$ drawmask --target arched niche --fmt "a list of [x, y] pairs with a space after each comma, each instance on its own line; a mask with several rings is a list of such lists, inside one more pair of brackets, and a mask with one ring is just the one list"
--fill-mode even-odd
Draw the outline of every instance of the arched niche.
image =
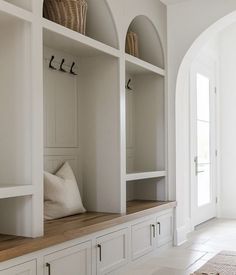
[[86, 22], [86, 36], [87, 36], [101, 42], [110, 46], [118, 49], [119, 47], [118, 35], [116, 27], [111, 10], [107, 2], [107, 0], [86, 0], [88, 7]]
[[138, 36], [139, 58], [154, 65], [159, 67], [164, 68], [164, 56], [163, 49], [160, 37], [157, 30], [154, 25], [149, 18], [143, 15], [138, 15], [140, 16], [135, 17], [131, 23], [128, 29], [128, 30], [127, 34], [129, 31], [135, 32]]
[[118, 36], [116, 27], [111, 10], [106, 0], [86, 0], [88, 4], [87, 25], [87, 31], [86, 35], [94, 39], [104, 43], [115, 48], [119, 48]]

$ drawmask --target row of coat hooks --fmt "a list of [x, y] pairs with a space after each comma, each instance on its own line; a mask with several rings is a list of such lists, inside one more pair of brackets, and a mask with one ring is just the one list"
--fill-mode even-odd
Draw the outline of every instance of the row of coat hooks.
[[75, 62], [72, 62], [72, 64], [69, 71], [67, 71], [64, 67], [65, 59], [63, 58], [59, 64], [60, 64], [59, 69], [57, 68], [53, 65], [53, 62], [55, 58], [52, 54], [50, 61], [49, 62], [49, 68], [53, 70], [57, 70], [64, 73], [69, 73], [73, 75], [77, 75], [77, 74], [74, 70]]

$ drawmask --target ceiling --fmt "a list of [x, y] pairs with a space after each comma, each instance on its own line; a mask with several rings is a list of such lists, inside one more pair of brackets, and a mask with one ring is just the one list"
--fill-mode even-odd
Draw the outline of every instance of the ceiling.
[[189, 1], [190, 0], [162, 0], [160, 1], [167, 5], [177, 4], [177, 3]]

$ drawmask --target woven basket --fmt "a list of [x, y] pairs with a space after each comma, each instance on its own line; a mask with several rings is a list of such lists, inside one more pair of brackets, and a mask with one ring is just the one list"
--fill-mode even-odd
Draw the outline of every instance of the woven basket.
[[136, 57], [139, 57], [138, 39], [138, 35], [134, 32], [129, 31], [127, 34], [126, 39], [126, 53], [127, 53]]
[[68, 28], [78, 32], [82, 34], [85, 34], [86, 30], [86, 22], [87, 12], [88, 6], [86, 1], [84, 0], [44, 0], [44, 4], [43, 9], [44, 17], [54, 22], [64, 26]]

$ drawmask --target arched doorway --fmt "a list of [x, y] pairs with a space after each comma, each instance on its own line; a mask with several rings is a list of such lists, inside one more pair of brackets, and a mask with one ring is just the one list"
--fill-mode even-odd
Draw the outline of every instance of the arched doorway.
[[175, 104], [176, 110], [176, 155], [176, 198], [179, 205], [177, 211], [177, 225], [179, 220], [183, 220], [191, 226], [191, 218], [192, 220], [190, 204], [191, 205], [190, 175], [190, 124], [189, 115], [190, 117], [189, 108], [189, 73], [192, 62], [202, 47], [213, 37], [228, 27], [236, 22], [236, 11], [219, 20], [201, 34], [192, 45], [183, 59], [179, 68], [176, 87], [176, 100]]

